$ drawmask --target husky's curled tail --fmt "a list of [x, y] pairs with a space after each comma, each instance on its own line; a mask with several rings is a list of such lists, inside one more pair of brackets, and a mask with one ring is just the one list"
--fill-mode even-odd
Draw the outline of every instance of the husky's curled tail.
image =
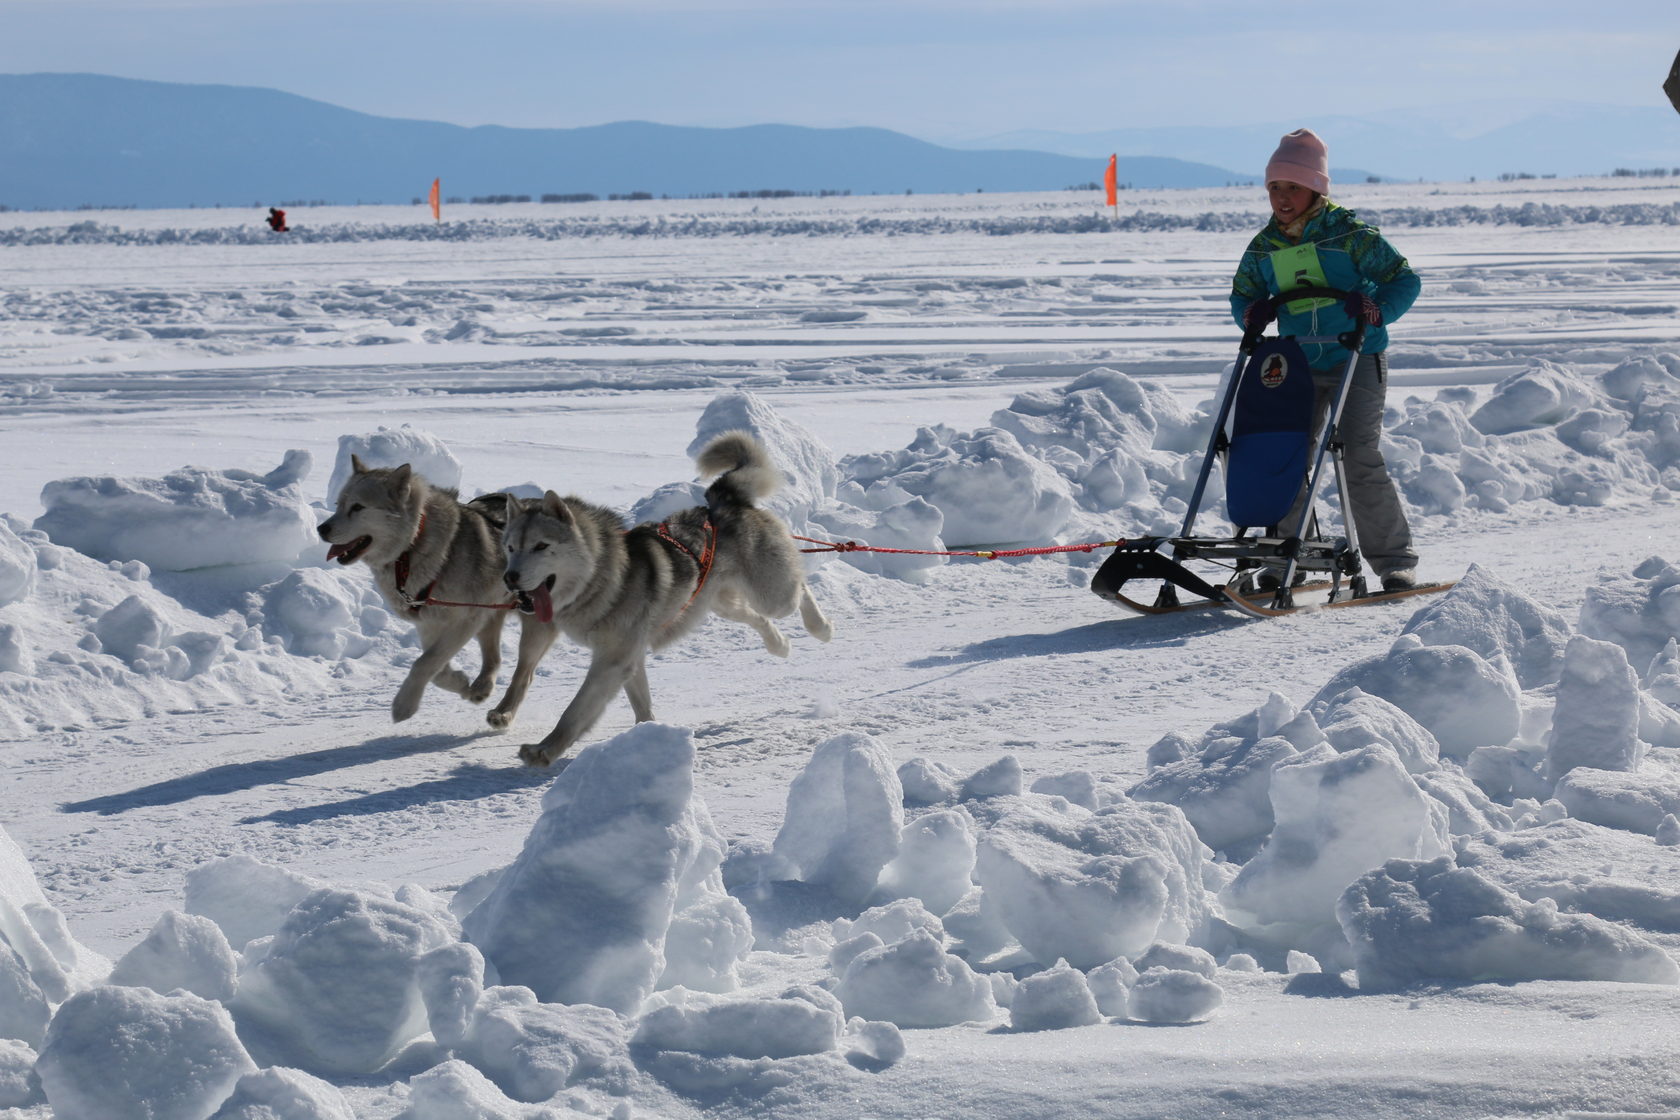
[[704, 494], [707, 510], [714, 518], [723, 516], [728, 509], [755, 505], [781, 488], [781, 476], [760, 442], [748, 432], [736, 430], [724, 433], [709, 441], [697, 455], [696, 464], [701, 479], [716, 477]]

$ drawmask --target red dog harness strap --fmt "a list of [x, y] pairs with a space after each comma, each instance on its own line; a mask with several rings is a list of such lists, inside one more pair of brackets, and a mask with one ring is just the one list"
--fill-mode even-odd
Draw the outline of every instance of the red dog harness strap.
[[673, 535], [664, 521], [657, 526], [657, 532], [660, 537], [680, 550], [694, 561], [698, 568], [695, 588], [688, 601], [684, 604], [683, 611], [697, 598], [707, 579], [715, 559], [716, 545], [716, 527], [708, 518], [704, 524], [704, 529], [707, 533], [707, 541], [701, 554], [697, 556], [692, 549]]
[[399, 556], [393, 565], [397, 592], [410, 611], [416, 612], [428, 603], [431, 592], [436, 584], [435, 580], [424, 588], [417, 596], [409, 594], [405, 589], [410, 573], [410, 555], [418, 544], [424, 533], [426, 526], [426, 515], [423, 510], [414, 538], [408, 549]]

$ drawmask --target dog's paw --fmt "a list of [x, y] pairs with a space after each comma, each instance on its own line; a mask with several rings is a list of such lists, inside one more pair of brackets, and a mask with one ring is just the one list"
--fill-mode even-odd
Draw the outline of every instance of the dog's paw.
[[505, 729], [510, 726], [514, 718], [514, 713], [497, 708], [487, 713], [486, 722], [492, 728], [500, 730]]
[[457, 695], [466, 695], [469, 686], [467, 677], [463, 672], [453, 667], [449, 667], [436, 674], [432, 679], [432, 683], [442, 689]]
[[773, 655], [782, 658], [788, 658], [791, 653], [791, 644], [787, 637], [780, 630], [772, 624], [767, 624], [762, 636], [766, 650]]
[[495, 682], [493, 678], [482, 682], [475, 681], [461, 694], [469, 703], [476, 704], [483, 703], [491, 694], [494, 690]]
[[394, 700], [391, 711], [393, 722], [403, 722], [413, 717], [416, 713], [420, 705], [419, 696], [409, 697], [400, 692]]
[[529, 766], [546, 767], [552, 762], [553, 758], [550, 754], [548, 748], [544, 748], [541, 744], [526, 744], [519, 749], [519, 759]]

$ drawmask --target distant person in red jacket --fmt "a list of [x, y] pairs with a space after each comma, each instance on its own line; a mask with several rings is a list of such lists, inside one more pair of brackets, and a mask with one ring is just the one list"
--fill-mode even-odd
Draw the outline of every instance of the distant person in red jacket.
[[286, 232], [290, 229], [286, 223], [285, 210], [271, 207], [268, 212], [267, 222], [271, 230], [275, 232]]

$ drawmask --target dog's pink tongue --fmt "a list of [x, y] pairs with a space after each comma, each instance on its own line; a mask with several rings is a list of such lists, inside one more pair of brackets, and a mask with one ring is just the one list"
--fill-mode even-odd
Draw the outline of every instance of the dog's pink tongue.
[[327, 555], [326, 559], [330, 561], [337, 558], [348, 550], [348, 544], [332, 544]]
[[553, 619], [553, 606], [547, 585], [544, 582], [530, 592], [536, 617], [543, 623], [550, 623]]

